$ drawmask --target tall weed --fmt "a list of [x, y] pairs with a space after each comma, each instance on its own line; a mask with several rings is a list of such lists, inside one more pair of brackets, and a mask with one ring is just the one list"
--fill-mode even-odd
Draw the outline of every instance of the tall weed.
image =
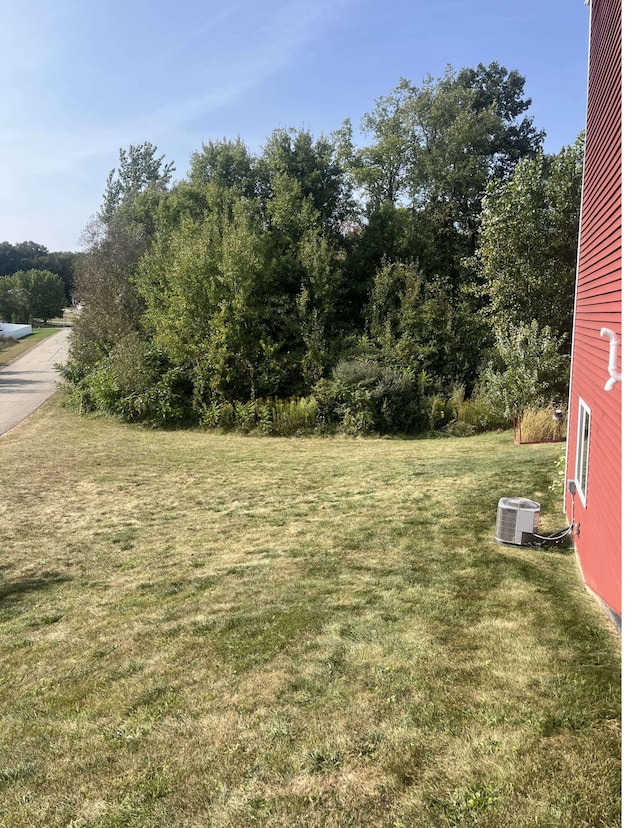
[[544, 408], [527, 408], [516, 422], [516, 441], [523, 443], [532, 443], [560, 441], [566, 437], [566, 430], [564, 414], [561, 422], [557, 422], [554, 418], [556, 410], [552, 405]]

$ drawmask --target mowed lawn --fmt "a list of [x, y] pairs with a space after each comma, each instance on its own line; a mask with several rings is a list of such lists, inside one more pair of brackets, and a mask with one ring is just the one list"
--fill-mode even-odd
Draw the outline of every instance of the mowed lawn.
[[517, 494], [542, 503], [540, 531], [549, 533], [566, 525], [559, 497], [548, 489], [562, 445], [515, 446], [510, 433], [435, 440], [276, 439], [191, 431], [164, 432], [75, 417], [52, 400], [22, 426], [0, 439], [0, 827], [155, 826], [188, 828], [257, 826], [435, 828], [456, 826], [614, 828], [620, 824], [620, 644], [612, 626], [583, 585], [572, 550], [507, 547], [493, 541], [498, 498]]

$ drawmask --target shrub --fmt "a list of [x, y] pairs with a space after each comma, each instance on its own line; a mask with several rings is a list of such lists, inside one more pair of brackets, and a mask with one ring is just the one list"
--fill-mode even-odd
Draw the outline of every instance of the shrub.
[[193, 423], [195, 419], [195, 414], [192, 407], [192, 387], [190, 377], [183, 369], [176, 367], [165, 372], [159, 380], [147, 388], [143, 393], [132, 395], [132, 404], [131, 413], [135, 412], [136, 416], [131, 418], [157, 425], [176, 425]]
[[334, 369], [332, 380], [322, 380], [314, 385], [313, 394], [318, 403], [317, 422], [324, 426], [333, 425], [348, 434], [379, 433], [417, 433], [429, 429], [429, 407], [424, 391], [425, 379], [398, 365], [387, 363], [377, 357], [357, 357], [339, 362]]
[[236, 429], [245, 433], [258, 432], [268, 435], [281, 436], [291, 436], [313, 432], [316, 428], [316, 420], [318, 408], [316, 400], [310, 397], [306, 398], [274, 399], [211, 403], [200, 417], [200, 425], [211, 428], [219, 428], [226, 431]]
[[385, 366], [381, 371], [377, 382], [372, 391], [372, 398], [375, 408], [375, 428], [382, 433], [415, 433], [426, 430], [429, 424], [427, 401], [418, 383], [410, 372], [394, 366]]
[[376, 403], [373, 399], [373, 390], [380, 376], [380, 365], [373, 359], [357, 358], [339, 362], [334, 369], [332, 380], [321, 380], [313, 387], [313, 396], [316, 401], [316, 420], [321, 431], [333, 426], [336, 430], [353, 435], [372, 432], [376, 421]]
[[569, 378], [569, 358], [560, 351], [564, 338], [555, 338], [548, 326], [541, 328], [535, 320], [528, 324], [521, 323], [497, 335], [496, 352], [498, 365], [490, 363], [485, 371], [482, 379], [484, 395], [492, 401], [495, 411], [505, 417], [517, 417], [527, 408], [541, 407], [554, 400], [566, 398]]
[[315, 419], [316, 425], [316, 429], [322, 433], [326, 433], [335, 429], [337, 425], [341, 420], [340, 408], [343, 404], [341, 388], [338, 383], [328, 379], [321, 379], [314, 385], [312, 394], [316, 407], [316, 414]]
[[234, 405], [234, 416], [236, 428], [245, 433], [248, 433], [256, 428], [258, 421], [258, 410], [259, 404], [253, 400], [246, 402], [236, 402]]
[[235, 409], [233, 404], [229, 402], [225, 402], [220, 407], [218, 424], [222, 430], [232, 430], [235, 425]]
[[276, 399], [272, 401], [265, 408], [265, 423], [269, 423], [271, 431], [267, 432], [263, 427], [266, 433], [271, 433], [281, 436], [290, 436], [298, 434], [311, 432], [315, 429], [318, 410], [318, 404], [313, 397], [286, 400]]
[[450, 436], [459, 437], [469, 437], [476, 433], [476, 429], [474, 426], [467, 422], [459, 420], [453, 420], [446, 426], [446, 431]]
[[501, 413], [496, 411], [495, 407], [491, 403], [485, 396], [478, 395], [455, 405], [454, 410], [456, 420], [472, 426], [477, 432], [481, 432], [504, 429], [511, 427], [511, 422]]
[[364, 408], [354, 410], [348, 407], [343, 412], [341, 424], [341, 431], [346, 434], [352, 436], [365, 436], [373, 431], [373, 417], [371, 413]]
[[111, 413], [115, 413], [118, 401], [121, 395], [121, 391], [114, 373], [109, 367], [106, 366], [92, 372], [87, 378], [86, 383], [87, 387], [96, 410], [100, 410]]
[[430, 428], [435, 431], [444, 430], [453, 418], [454, 414], [450, 401], [443, 397], [439, 396], [431, 397], [429, 409], [430, 413], [429, 422]]

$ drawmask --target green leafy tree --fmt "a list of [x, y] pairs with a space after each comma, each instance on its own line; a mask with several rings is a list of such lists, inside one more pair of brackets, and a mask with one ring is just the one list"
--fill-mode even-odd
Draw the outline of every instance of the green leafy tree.
[[375, 139], [368, 146], [355, 150], [352, 145], [350, 121], [345, 121], [340, 135], [342, 152], [350, 161], [350, 166], [356, 183], [366, 194], [368, 214], [388, 203], [396, 205], [402, 202], [409, 192], [412, 172], [412, 142], [410, 134], [409, 107], [413, 89], [405, 80], [388, 95], [376, 99], [374, 111], [364, 115], [361, 124], [362, 131]]
[[415, 375], [422, 373], [427, 376], [432, 384], [447, 374], [448, 354], [451, 348], [452, 332], [449, 303], [446, 294], [437, 281], [428, 279], [417, 263], [385, 262], [376, 274], [368, 310], [368, 330], [371, 341], [379, 347], [387, 360], [409, 370]]
[[[374, 111], [363, 117], [362, 130], [373, 137], [371, 145], [352, 153], [354, 173], [374, 209], [385, 201], [410, 203], [417, 207], [438, 207], [441, 220], [454, 222], [459, 232], [472, 237], [486, 187], [490, 181], [507, 179], [520, 157], [534, 154], [541, 145], [545, 134], [534, 129], [532, 119], [524, 115], [532, 101], [524, 97], [524, 78], [515, 70], [510, 72], [496, 62], [456, 72], [449, 66], [441, 79], [427, 76], [419, 87], [403, 79], [390, 95], [377, 99]], [[348, 132], [342, 132], [343, 146], [348, 145]]]
[[511, 179], [491, 186], [483, 203], [477, 256], [485, 282], [489, 313], [493, 327], [498, 331], [535, 320], [543, 327], [548, 326], [555, 337], [562, 337], [568, 351], [571, 336], [577, 254], [584, 142], [581, 134], [573, 146], [563, 148], [557, 155], [546, 156], [540, 151], [535, 157], [522, 159], [518, 164]]
[[45, 266], [45, 263], [49, 254], [48, 250], [45, 246], [32, 241], [25, 241], [14, 245], [8, 242], [0, 242], [0, 275], [10, 275], [17, 272]]
[[[30, 316], [42, 320], [45, 325], [51, 318], [60, 317], [66, 300], [63, 280], [59, 275], [49, 271], [33, 269], [25, 272], [23, 276], [26, 291], [28, 298], [29, 312]], [[15, 274], [18, 276], [23, 274]]]
[[543, 407], [550, 403], [561, 403], [567, 398], [569, 375], [569, 357], [562, 353], [561, 343], [548, 326], [542, 327], [535, 321], [507, 327], [498, 333], [496, 344], [496, 358], [489, 364], [482, 379], [483, 390], [499, 415], [515, 419], [528, 407]]
[[156, 147], [147, 142], [120, 150], [120, 166], [109, 173], [101, 211], [86, 227], [83, 239], [84, 251], [76, 269], [76, 295], [83, 304], [83, 311], [74, 326], [71, 338], [70, 357], [72, 363], [82, 367], [82, 372], [91, 371], [122, 341], [132, 334], [138, 335], [141, 329], [141, 317], [144, 306], [136, 284], [136, 271], [139, 259], [151, 243], [174, 168], [173, 162], [163, 164], [164, 156], [156, 158]]
[[138, 260], [145, 250], [145, 239], [140, 228], [130, 226], [114, 217], [107, 227], [99, 219], [87, 226], [84, 238], [85, 250], [77, 279], [77, 295], [83, 306], [82, 313], [78, 316], [71, 333], [70, 358], [87, 369], [96, 364], [121, 340], [131, 333], [139, 330], [143, 304], [135, 282], [135, 272]]
[[142, 144], [129, 146], [128, 150], [120, 149], [120, 164], [118, 169], [112, 169], [109, 174], [99, 217], [103, 222], [108, 223], [122, 207], [130, 205], [138, 195], [146, 191], [166, 192], [175, 169], [174, 162], [163, 163], [165, 156], [156, 157], [157, 147], [148, 142]]
[[248, 399], [261, 393], [274, 354], [270, 351], [264, 322], [268, 301], [261, 279], [268, 271], [263, 268], [262, 241], [248, 206], [236, 201], [217, 212], [211, 212], [198, 221], [185, 216], [171, 232], [158, 237], [140, 264], [138, 282], [146, 307], [144, 318], [145, 331], [159, 351], [166, 354], [172, 365], [181, 367], [191, 378], [194, 389], [194, 405], [202, 411], [216, 399]]
[[25, 271], [34, 269], [45, 270], [58, 274], [62, 278], [65, 288], [66, 299], [70, 303], [73, 290], [75, 267], [82, 254], [65, 251], [50, 252], [45, 246], [32, 241], [18, 243], [14, 245], [8, 242], [0, 242], [0, 276], [10, 275], [19, 271]]
[[225, 140], [203, 143], [201, 150], [192, 154], [188, 180], [190, 184], [202, 187], [212, 184], [224, 190], [230, 190], [239, 195], [243, 195], [249, 198], [255, 198], [257, 191], [257, 178], [256, 161], [242, 140], [238, 138], [234, 141]]
[[7, 276], [0, 277], [0, 317], [5, 321], [16, 323], [28, 323], [30, 318], [29, 301], [29, 296], [27, 286], [23, 277], [24, 273], [18, 273]]
[[3, 318], [22, 323], [28, 323], [34, 318], [40, 319], [45, 323], [52, 318], [60, 316], [65, 303], [65, 293], [64, 284], [60, 276], [45, 270], [32, 269], [17, 272], [8, 277], [2, 277], [2, 285], [0, 289], [0, 313]]
[[473, 109], [479, 113], [493, 108], [500, 119], [499, 127], [490, 139], [489, 147], [493, 157], [491, 167], [492, 178], [497, 179], [509, 177], [520, 158], [529, 156], [540, 148], [544, 139], [544, 131], [536, 130], [532, 117], [525, 114], [531, 105], [532, 99], [524, 97], [525, 78], [516, 70], [509, 71], [495, 61], [486, 66], [480, 64], [475, 68], [464, 68], [458, 73], [456, 81], [463, 87], [471, 89], [474, 94]]
[[53, 251], [48, 253], [44, 262], [39, 266], [43, 269], [59, 275], [63, 282], [67, 304], [71, 304], [74, 289], [76, 269], [82, 259], [82, 254], [69, 251]]
[[10, 279], [6, 276], [0, 276], [0, 320], [5, 321], [11, 319], [10, 300], [10, 294], [11, 284]]
[[296, 297], [296, 340], [302, 339], [303, 350], [300, 364], [304, 387], [300, 389], [305, 392], [325, 375], [340, 348], [345, 328], [344, 315], [341, 311], [343, 304], [345, 275], [344, 268], [344, 252], [316, 226], [311, 225], [302, 240], [299, 249], [302, 274], [299, 292]]
[[487, 299], [478, 295], [476, 270], [467, 263], [475, 251], [482, 199], [490, 183], [507, 179], [520, 157], [535, 154], [544, 137], [525, 114], [532, 101], [524, 96], [524, 77], [495, 63], [454, 71], [450, 66], [438, 80], [428, 76], [420, 86], [403, 79], [391, 94], [377, 100], [374, 111], [363, 118], [362, 130], [373, 139], [369, 145], [355, 150], [348, 121], [339, 134], [340, 155], [350, 162], [351, 174], [364, 195], [364, 228], [349, 249], [349, 265], [352, 272], [352, 296], [362, 295], [362, 285], [371, 290], [371, 277], [386, 260], [417, 263], [429, 288], [437, 293], [441, 319], [446, 319], [447, 358], [440, 364], [444, 384], [460, 381], [469, 389], [477, 377], [483, 352], [489, 341], [489, 329], [480, 312]]
[[330, 230], [339, 231], [352, 212], [351, 196], [348, 179], [344, 172], [336, 142], [325, 136], [315, 140], [308, 130], [286, 129], [276, 129], [265, 145], [259, 164], [262, 196], [265, 201], [270, 201], [283, 177], [298, 182], [302, 199], [309, 198], [323, 225]]

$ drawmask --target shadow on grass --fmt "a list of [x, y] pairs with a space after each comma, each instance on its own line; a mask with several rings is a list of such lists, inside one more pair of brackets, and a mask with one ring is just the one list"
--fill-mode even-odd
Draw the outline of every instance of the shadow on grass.
[[[512, 544], [505, 541], [498, 541], [494, 539], [496, 546], [501, 547], [529, 551], [533, 554], [545, 554], [554, 553], [567, 556], [573, 555], [575, 551], [571, 536], [569, 535], [556, 539], [550, 538], [533, 542], [529, 544]], [[541, 534], [541, 538], [546, 537]]]
[[70, 581], [71, 578], [58, 572], [45, 571], [41, 573], [34, 573], [13, 579], [5, 574], [10, 567], [0, 567], [0, 605], [7, 599], [11, 600], [29, 593], [48, 589], [53, 586]]

